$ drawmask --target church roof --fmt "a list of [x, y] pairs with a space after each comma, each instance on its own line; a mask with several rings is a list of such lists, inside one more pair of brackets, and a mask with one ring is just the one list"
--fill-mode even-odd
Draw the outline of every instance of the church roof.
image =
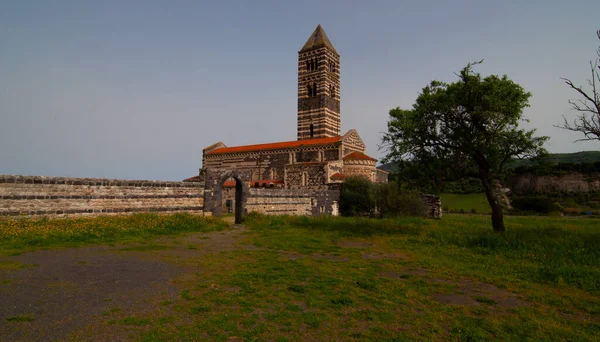
[[250, 152], [255, 151], [279, 149], [292, 148], [296, 148], [304, 146], [322, 145], [326, 145], [335, 143], [340, 142], [342, 138], [340, 135], [336, 137], [318, 138], [314, 139], [296, 140], [292, 141], [250, 145], [218, 148], [206, 154], [209, 155], [213, 155], [229, 153]]
[[201, 180], [199, 176], [197, 176], [199, 175], [188, 178], [184, 179], [183, 182], [200, 182]]
[[323, 47], [327, 47], [328, 48], [337, 54], [337, 52], [332, 44], [328, 38], [324, 30], [320, 24], [319, 24], [315, 30], [311, 35], [307, 41], [299, 52], [304, 52], [315, 49]]
[[346, 176], [344, 174], [340, 173], [336, 173], [334, 174], [329, 178], [332, 180], [342, 180], [346, 179]]
[[359, 152], [352, 152], [344, 157], [343, 160], [364, 160], [377, 161], [377, 159], [371, 157]]

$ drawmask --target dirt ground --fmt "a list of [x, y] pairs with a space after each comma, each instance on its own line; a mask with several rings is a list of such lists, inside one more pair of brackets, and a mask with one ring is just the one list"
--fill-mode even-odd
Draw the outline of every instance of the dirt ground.
[[[0, 257], [0, 341], [42, 341], [78, 339], [91, 340], [127, 340], [128, 330], [119, 327], [106, 331], [93, 331], [100, 318], [114, 310], [125, 310], [135, 313], [154, 310], [163, 302], [176, 299], [181, 290], [173, 280], [188, 273], [194, 274], [198, 272], [195, 266], [184, 263], [169, 262], [169, 260], [196, 259], [204, 254], [236, 248], [245, 229], [236, 229], [222, 232], [202, 233], [193, 233], [175, 237], [166, 237], [154, 240], [152, 245], [100, 246], [38, 251], [14, 256]], [[82, 329], [95, 332], [90, 336], [80, 336], [76, 332]]]

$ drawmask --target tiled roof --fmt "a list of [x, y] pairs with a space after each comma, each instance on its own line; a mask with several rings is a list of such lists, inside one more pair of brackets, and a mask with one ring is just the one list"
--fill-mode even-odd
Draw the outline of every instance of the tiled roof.
[[200, 177], [198, 176], [194, 176], [183, 180], [183, 182], [200, 182]]
[[289, 141], [285, 142], [281, 142], [262, 144], [239, 146], [220, 148], [207, 153], [207, 155], [212, 155], [230, 153], [246, 152], [276, 149], [291, 148], [295, 148], [303, 146], [320, 145], [325, 145], [335, 143], [341, 141], [341, 136], [336, 137], [320, 138], [312, 139]]
[[370, 157], [362, 153], [358, 152], [353, 152], [343, 158], [343, 160], [364, 160], [377, 161], [377, 159]]
[[330, 179], [335, 180], [342, 180], [346, 178], [346, 176], [344, 174], [340, 173], [337, 173], [333, 174], [330, 178]]

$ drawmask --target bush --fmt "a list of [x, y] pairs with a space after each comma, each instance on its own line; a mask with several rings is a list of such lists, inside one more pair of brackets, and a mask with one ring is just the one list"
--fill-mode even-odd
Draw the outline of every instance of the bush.
[[563, 210], [563, 206], [558, 202], [553, 202], [551, 206], [551, 211], [556, 212], [562, 212]]
[[374, 212], [375, 204], [375, 200], [373, 188], [373, 184], [365, 177], [354, 176], [352, 177], [348, 177], [341, 186], [340, 199], [340, 213], [344, 216], [370, 216]]
[[379, 217], [416, 216], [423, 216], [425, 209], [424, 204], [418, 193], [399, 189], [398, 184], [394, 182], [373, 184], [365, 178], [361, 177], [349, 177], [342, 185], [340, 199], [340, 211], [343, 216], [371, 216], [377, 211]]
[[511, 202], [512, 206], [516, 209], [524, 211], [532, 211], [540, 213], [549, 213], [552, 209], [553, 204], [551, 200], [545, 196], [534, 196], [530, 197], [522, 197], [514, 199]]
[[377, 209], [381, 217], [412, 216], [423, 216], [425, 210], [423, 201], [417, 193], [408, 191], [401, 191], [396, 183], [392, 182], [388, 183], [379, 183], [374, 185], [375, 200]]

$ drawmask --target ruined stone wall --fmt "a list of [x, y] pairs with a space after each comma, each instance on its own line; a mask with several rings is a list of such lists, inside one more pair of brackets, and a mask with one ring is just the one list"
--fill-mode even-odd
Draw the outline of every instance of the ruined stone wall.
[[442, 217], [442, 207], [441, 198], [438, 196], [426, 194], [421, 194], [420, 196], [424, 204], [424, 216], [427, 217], [439, 219]]
[[0, 175], [0, 217], [33, 216], [48, 216], [46, 217], [112, 215], [145, 212], [184, 212], [201, 213], [203, 209], [204, 184], [198, 183], [170, 182], [142, 180], [129, 180], [82, 178], [26, 176]]
[[591, 192], [596, 192], [600, 191], [600, 174], [595, 174], [585, 175], [581, 173], [575, 172], [562, 175], [547, 175], [539, 176], [532, 173], [525, 173], [516, 175], [510, 178], [507, 183], [513, 193], [519, 195], [536, 194], [545, 194]]
[[302, 216], [337, 215], [339, 206], [339, 190], [321, 190], [317, 191], [309, 190], [296, 190], [276, 189], [254, 188], [250, 190], [250, 196], [246, 204], [247, 213], [256, 212], [268, 215], [293, 215]]
[[376, 169], [376, 182], [383, 183], [388, 183], [388, 177], [389, 173], [385, 171], [380, 169]]

